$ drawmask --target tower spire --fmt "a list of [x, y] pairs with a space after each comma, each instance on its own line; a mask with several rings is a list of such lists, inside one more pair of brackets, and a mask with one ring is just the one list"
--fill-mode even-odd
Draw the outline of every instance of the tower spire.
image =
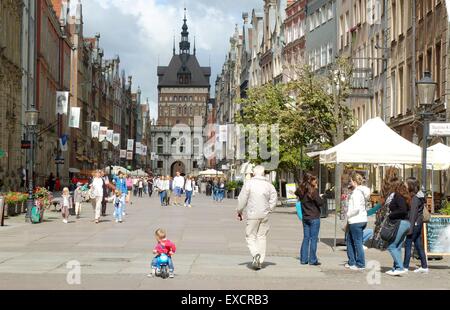
[[194, 35], [194, 45], [193, 52], [195, 56], [196, 54], [196, 38]]
[[180, 50], [180, 54], [188, 54], [190, 53], [190, 49], [189, 34], [188, 30], [186, 12], [186, 7], [184, 10], [184, 16], [182, 29], [181, 36], [181, 41], [179, 45]]
[[176, 52], [175, 43], [175, 34], [173, 37], [173, 54], [174, 56]]

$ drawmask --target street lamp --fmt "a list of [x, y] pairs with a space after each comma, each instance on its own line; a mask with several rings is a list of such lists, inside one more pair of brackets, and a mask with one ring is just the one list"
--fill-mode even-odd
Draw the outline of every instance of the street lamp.
[[105, 138], [102, 142], [103, 156], [104, 163], [103, 163], [105, 167], [107, 164], [107, 156], [109, 145], [109, 143]]
[[33, 173], [34, 167], [34, 148], [35, 132], [37, 127], [38, 121], [39, 111], [33, 107], [30, 107], [25, 113], [25, 119], [29, 137], [31, 144], [31, 146], [28, 152], [29, 156], [28, 162], [29, 166], [28, 171], [29, 171], [28, 180], [28, 190], [27, 211], [25, 220], [29, 221], [31, 217], [31, 210], [34, 205], [33, 191], [34, 189], [33, 179], [34, 171]]
[[423, 106], [423, 110], [420, 114], [423, 121], [423, 138], [422, 161], [422, 191], [425, 192], [426, 191], [427, 183], [426, 179], [427, 177], [427, 152], [429, 128], [429, 121], [433, 115], [431, 109], [434, 103], [435, 96], [435, 92], [437, 83], [431, 79], [431, 73], [428, 71], [424, 71], [424, 77], [420, 81], [416, 82], [418, 92], [419, 102], [420, 105]]

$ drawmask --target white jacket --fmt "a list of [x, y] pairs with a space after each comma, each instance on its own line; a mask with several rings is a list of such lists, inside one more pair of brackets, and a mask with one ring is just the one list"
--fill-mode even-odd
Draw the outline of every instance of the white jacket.
[[370, 199], [370, 189], [365, 186], [357, 186], [352, 192], [349, 197], [348, 203], [347, 218], [349, 224], [362, 223], [367, 222], [366, 199]]
[[245, 208], [248, 219], [264, 219], [268, 214], [274, 210], [277, 202], [277, 193], [275, 187], [264, 177], [254, 177], [245, 183], [239, 195], [238, 200], [239, 204], [237, 210], [241, 214]]

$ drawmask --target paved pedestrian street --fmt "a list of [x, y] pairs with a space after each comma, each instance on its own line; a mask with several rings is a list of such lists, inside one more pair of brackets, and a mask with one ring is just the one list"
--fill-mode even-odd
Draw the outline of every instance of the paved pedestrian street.
[[[332, 248], [334, 232], [334, 215], [322, 220], [318, 255], [322, 265], [318, 267], [300, 265], [298, 258], [299, 245], [302, 235], [302, 228], [293, 208], [278, 207], [271, 216], [267, 258], [263, 270], [255, 271], [250, 268], [251, 259], [245, 243], [244, 234], [245, 223], [236, 221], [235, 210], [237, 200], [226, 199], [222, 204], [213, 203], [209, 196], [198, 195], [193, 198], [193, 208], [175, 207], [160, 207], [157, 198], [133, 198], [133, 204], [126, 209], [128, 213], [122, 224], [114, 223], [112, 215], [112, 204], [108, 205], [108, 214], [100, 224], [93, 223], [93, 211], [89, 204], [83, 205], [82, 218], [77, 220], [71, 215], [69, 224], [64, 224], [59, 213], [47, 210], [45, 222], [40, 224], [25, 224], [23, 216], [6, 219], [7, 227], [0, 227], [0, 289], [223, 289], [450, 289], [450, 266], [448, 257], [438, 261], [430, 261], [430, 273], [425, 275], [411, 272], [405, 276], [393, 278], [383, 273], [390, 268], [392, 262], [389, 253], [371, 249], [366, 251], [367, 270], [363, 272], [345, 270], [344, 265], [346, 258], [345, 247], [339, 247], [335, 253]], [[155, 241], [152, 233], [159, 227], [167, 229], [169, 238], [177, 244], [177, 252], [174, 257], [175, 275], [174, 279], [148, 278], [149, 266]], [[68, 281], [68, 274], [73, 268], [71, 260], [80, 265], [80, 282]], [[376, 272], [378, 263], [381, 268], [381, 274]]]

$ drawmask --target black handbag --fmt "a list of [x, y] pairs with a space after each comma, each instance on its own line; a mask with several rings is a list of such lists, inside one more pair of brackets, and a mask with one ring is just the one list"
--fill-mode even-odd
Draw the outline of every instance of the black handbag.
[[380, 234], [380, 238], [384, 241], [388, 243], [390, 243], [395, 240], [397, 233], [399, 228], [400, 220], [392, 220], [388, 217], [387, 216], [381, 228]]

